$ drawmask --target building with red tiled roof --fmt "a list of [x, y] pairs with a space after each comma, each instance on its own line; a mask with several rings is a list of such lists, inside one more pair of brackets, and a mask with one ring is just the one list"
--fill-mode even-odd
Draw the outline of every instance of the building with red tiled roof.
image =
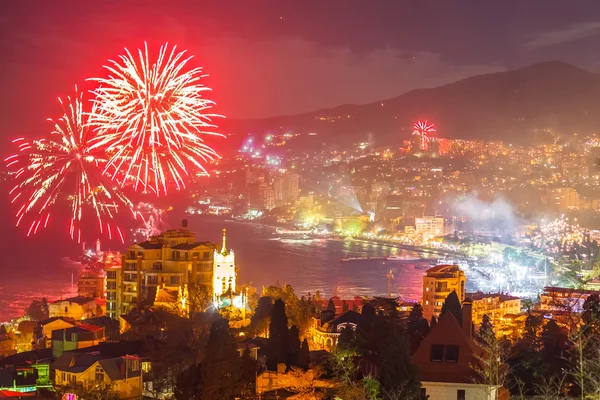
[[518, 315], [521, 311], [521, 301], [519, 297], [511, 296], [506, 294], [496, 293], [484, 293], [479, 291], [474, 293], [467, 293], [467, 297], [471, 299], [473, 303], [473, 323], [478, 327], [481, 323], [484, 315], [488, 316], [492, 324], [496, 327], [503, 325], [507, 316], [511, 316]]

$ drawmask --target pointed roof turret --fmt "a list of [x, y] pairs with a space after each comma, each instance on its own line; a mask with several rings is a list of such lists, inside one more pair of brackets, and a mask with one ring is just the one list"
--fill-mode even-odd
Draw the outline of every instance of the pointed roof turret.
[[226, 246], [226, 228], [223, 228], [222, 232], [223, 232], [222, 241], [222, 245], [221, 252], [219, 252], [223, 255], [228, 255], [229, 253]]

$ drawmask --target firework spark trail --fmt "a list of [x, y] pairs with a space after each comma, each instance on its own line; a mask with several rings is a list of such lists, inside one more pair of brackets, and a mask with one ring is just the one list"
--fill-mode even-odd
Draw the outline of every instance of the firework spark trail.
[[426, 120], [422, 121], [418, 121], [414, 124], [414, 128], [413, 135], [418, 135], [421, 139], [421, 150], [426, 150], [426, 143], [431, 140], [430, 134], [436, 132], [434, 124], [430, 123]]
[[26, 215], [33, 219], [28, 229], [28, 236], [36, 233], [40, 227], [47, 227], [53, 205], [66, 199], [70, 204], [71, 214], [69, 232], [72, 239], [81, 240], [81, 221], [86, 209], [91, 208], [99, 222], [101, 232], [105, 225], [109, 230], [119, 206], [133, 207], [131, 201], [102, 174], [101, 161], [98, 155], [90, 150], [90, 134], [83, 109], [82, 94], [77, 94], [65, 103], [59, 99], [63, 109], [63, 116], [56, 121], [49, 119], [55, 126], [48, 139], [30, 141], [23, 138], [12, 140], [18, 147], [19, 153], [6, 158], [5, 163], [15, 170], [15, 178], [19, 183], [9, 192], [13, 195], [12, 204], [18, 200], [23, 202], [16, 215], [18, 227]]
[[198, 82], [205, 76], [201, 74], [201, 68], [185, 69], [191, 57], [185, 56], [185, 51], [176, 52], [176, 45], [169, 52], [167, 43], [161, 47], [157, 59], [151, 61], [146, 43], [143, 52], [140, 48], [136, 57], [125, 48], [126, 55], [119, 56], [120, 61], [111, 60], [105, 68], [108, 72], [108, 78], [91, 78], [101, 85], [94, 91], [95, 99], [90, 123], [95, 127], [97, 135], [92, 148], [102, 148], [111, 155], [104, 169], [122, 185], [133, 178], [135, 190], [142, 186], [144, 191], [151, 190], [156, 194], [166, 193], [169, 184], [174, 184], [178, 190], [185, 187], [185, 178], [192, 170], [207, 173], [203, 164], [218, 157], [217, 153], [202, 140], [205, 135], [224, 136], [211, 130], [216, 127], [211, 120], [219, 115], [205, 113], [215, 103], [202, 97], [203, 92], [211, 90]]

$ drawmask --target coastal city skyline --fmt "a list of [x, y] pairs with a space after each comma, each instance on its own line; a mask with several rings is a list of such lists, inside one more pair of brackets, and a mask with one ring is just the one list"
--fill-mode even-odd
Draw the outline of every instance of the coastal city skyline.
[[422, 400], [597, 399], [600, 392], [600, 94], [600, 60], [594, 50], [600, 35], [600, 5], [573, 6], [557, 1], [436, 3], [429, 0], [368, 3], [362, 1], [156, 4], [134, 0], [96, 4], [67, 1], [57, 3], [10, 1], [0, 5], [2, 111], [0, 192], [0, 397], [52, 399], [351, 400]]

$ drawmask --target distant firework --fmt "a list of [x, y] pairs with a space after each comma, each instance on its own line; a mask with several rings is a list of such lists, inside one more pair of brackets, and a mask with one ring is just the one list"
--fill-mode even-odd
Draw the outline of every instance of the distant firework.
[[426, 148], [426, 144], [430, 139], [430, 134], [436, 132], [436, 130], [433, 123], [429, 123], [426, 119], [425, 121], [420, 120], [414, 124], [414, 128], [413, 135], [418, 135], [421, 139], [420, 148], [424, 151]]
[[535, 232], [533, 236], [533, 243], [535, 247], [546, 251], [551, 254], [559, 254], [563, 252], [568, 252], [572, 250], [573, 246], [582, 244], [585, 236], [585, 231], [578, 224], [570, 224], [568, 220], [563, 217], [548, 222], [540, 226], [540, 229]]
[[65, 201], [71, 207], [71, 215], [69, 231], [71, 238], [81, 241], [81, 221], [86, 209], [91, 209], [97, 218], [100, 232], [105, 233], [111, 238], [114, 233], [123, 241], [121, 230], [113, 221], [119, 204], [131, 208], [132, 204], [110, 180], [102, 176], [102, 170], [99, 166], [100, 161], [94, 153], [90, 151], [90, 134], [82, 108], [82, 97], [76, 93], [72, 100], [69, 96], [66, 104], [59, 98], [64, 114], [58, 121], [48, 120], [54, 124], [54, 129], [48, 139], [35, 140], [31, 141], [23, 138], [13, 140], [20, 152], [5, 159], [7, 166], [11, 168], [18, 183], [10, 192], [11, 202], [21, 205], [16, 215], [18, 227], [26, 222], [28, 236], [37, 233], [39, 229], [48, 226], [54, 204]]
[[94, 91], [95, 97], [91, 121], [98, 136], [92, 147], [104, 149], [110, 156], [104, 170], [123, 185], [129, 180], [133, 180], [135, 189], [151, 190], [156, 194], [166, 193], [169, 184], [174, 184], [177, 189], [185, 188], [185, 177], [191, 172], [207, 173], [203, 164], [219, 156], [214, 150], [204, 143], [202, 135], [223, 135], [213, 132], [212, 118], [219, 115], [205, 113], [215, 103], [202, 97], [203, 92], [211, 90], [198, 82], [207, 75], [201, 75], [201, 68], [185, 69], [190, 57], [184, 57], [186, 51], [176, 52], [175, 46], [168, 52], [168, 45], [161, 46], [157, 59], [151, 59], [146, 44], [143, 50], [139, 49], [136, 57], [125, 48], [126, 55], [119, 56], [120, 61], [112, 61], [105, 67], [109, 74], [108, 78], [91, 78], [101, 85]]

